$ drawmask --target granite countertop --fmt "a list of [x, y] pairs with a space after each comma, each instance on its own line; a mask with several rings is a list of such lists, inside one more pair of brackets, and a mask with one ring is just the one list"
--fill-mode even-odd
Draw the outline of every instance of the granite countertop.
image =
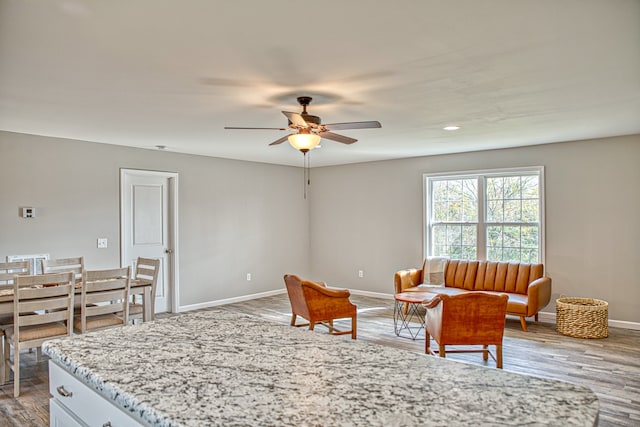
[[586, 387], [458, 362], [274, 323], [257, 317], [223, 311], [207, 311], [186, 314], [143, 324], [112, 329], [46, 342], [42, 349], [55, 362], [119, 407], [154, 426], [254, 425], [315, 426], [505, 425], [526, 425], [593, 426], [597, 421], [599, 406], [597, 396]]

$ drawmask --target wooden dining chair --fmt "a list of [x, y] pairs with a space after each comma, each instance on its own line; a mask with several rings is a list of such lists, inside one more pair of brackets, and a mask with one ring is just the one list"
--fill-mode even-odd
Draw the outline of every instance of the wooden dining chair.
[[[135, 282], [146, 282], [151, 283], [151, 297], [150, 306], [151, 319], [154, 319], [156, 291], [160, 267], [160, 260], [140, 257], [137, 259], [135, 273], [133, 280]], [[143, 305], [142, 301], [138, 301], [138, 297], [142, 298], [142, 295], [131, 295], [129, 306], [129, 316], [143, 315]]]
[[79, 333], [84, 333], [88, 331], [126, 325], [129, 317], [128, 303], [130, 284], [130, 267], [113, 269], [85, 271], [83, 275], [80, 303], [80, 314], [76, 313], [74, 320], [74, 329]]
[[[0, 292], [13, 292], [13, 282], [15, 274], [23, 275], [27, 275], [31, 274], [29, 261], [15, 261], [11, 262], [0, 262]], [[13, 324], [14, 319], [13, 314], [13, 305], [9, 303], [0, 304], [7, 307], [0, 307], [0, 358], [4, 353], [5, 342], [4, 329]], [[0, 372], [0, 384], [5, 383], [5, 371], [3, 368]]]
[[[17, 275], [30, 275], [31, 273], [29, 261], [15, 261], [13, 262], [0, 262], [0, 292], [4, 290], [10, 290], [12, 293], [14, 276]], [[0, 329], [4, 325], [13, 324], [13, 316], [12, 312], [7, 314], [0, 314]]]
[[84, 258], [81, 256], [79, 257], [52, 259], [41, 259], [42, 271], [44, 273], [48, 273], [65, 272], [69, 271], [73, 272], [76, 282], [82, 281], [82, 275], [85, 269], [84, 262]]
[[[18, 397], [20, 392], [20, 351], [24, 349], [39, 348], [44, 341], [55, 338], [68, 336], [72, 335], [73, 315], [73, 304], [75, 281], [72, 272], [37, 275], [14, 275], [14, 324], [4, 330], [7, 345], [4, 345], [1, 370], [3, 370], [6, 382], [12, 370], [14, 374], [14, 397]], [[10, 350], [13, 346], [13, 362], [10, 358]]]
[[31, 275], [30, 265], [29, 261], [14, 261], [12, 262], [0, 262], [0, 289], [6, 288], [12, 288], [14, 276], [17, 275]]
[[[82, 281], [82, 276], [85, 270], [84, 263], [84, 259], [81, 255], [80, 257], [63, 258], [53, 259], [42, 259], [41, 262], [42, 273], [48, 273], [67, 272], [69, 271], [74, 273], [74, 278], [77, 284]], [[80, 309], [80, 303], [76, 297], [75, 306], [76, 311]]]

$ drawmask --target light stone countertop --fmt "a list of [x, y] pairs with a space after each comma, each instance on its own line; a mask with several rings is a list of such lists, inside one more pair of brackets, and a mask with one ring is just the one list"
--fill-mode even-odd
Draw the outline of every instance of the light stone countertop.
[[274, 323], [257, 317], [223, 311], [207, 311], [191, 313], [137, 325], [95, 332], [44, 343], [43, 350], [55, 362], [119, 407], [154, 426], [399, 426], [428, 425], [432, 426], [525, 425], [591, 426], [597, 424], [599, 406], [597, 396], [588, 388], [564, 382], [533, 377], [481, 366], [467, 364], [397, 349]]

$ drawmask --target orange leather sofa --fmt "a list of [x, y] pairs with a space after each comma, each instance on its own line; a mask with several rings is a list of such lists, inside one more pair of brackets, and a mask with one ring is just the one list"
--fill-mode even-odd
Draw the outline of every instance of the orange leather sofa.
[[394, 278], [395, 292], [422, 291], [450, 295], [456, 295], [461, 293], [479, 291], [491, 293], [503, 293], [508, 295], [507, 314], [520, 317], [522, 329], [526, 332], [526, 317], [533, 317], [538, 321], [538, 312], [550, 302], [551, 294], [551, 278], [544, 276], [544, 268], [542, 264], [513, 263], [469, 260], [447, 260], [444, 275], [444, 287], [432, 287], [423, 285], [424, 263], [422, 269], [409, 269], [396, 272]]

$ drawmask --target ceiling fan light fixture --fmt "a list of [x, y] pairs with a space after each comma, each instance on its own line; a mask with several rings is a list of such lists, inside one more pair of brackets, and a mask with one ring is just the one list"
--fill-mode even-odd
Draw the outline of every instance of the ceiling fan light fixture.
[[321, 138], [319, 135], [312, 133], [298, 133], [289, 135], [287, 139], [292, 147], [304, 153], [308, 152], [317, 146], [320, 142]]

